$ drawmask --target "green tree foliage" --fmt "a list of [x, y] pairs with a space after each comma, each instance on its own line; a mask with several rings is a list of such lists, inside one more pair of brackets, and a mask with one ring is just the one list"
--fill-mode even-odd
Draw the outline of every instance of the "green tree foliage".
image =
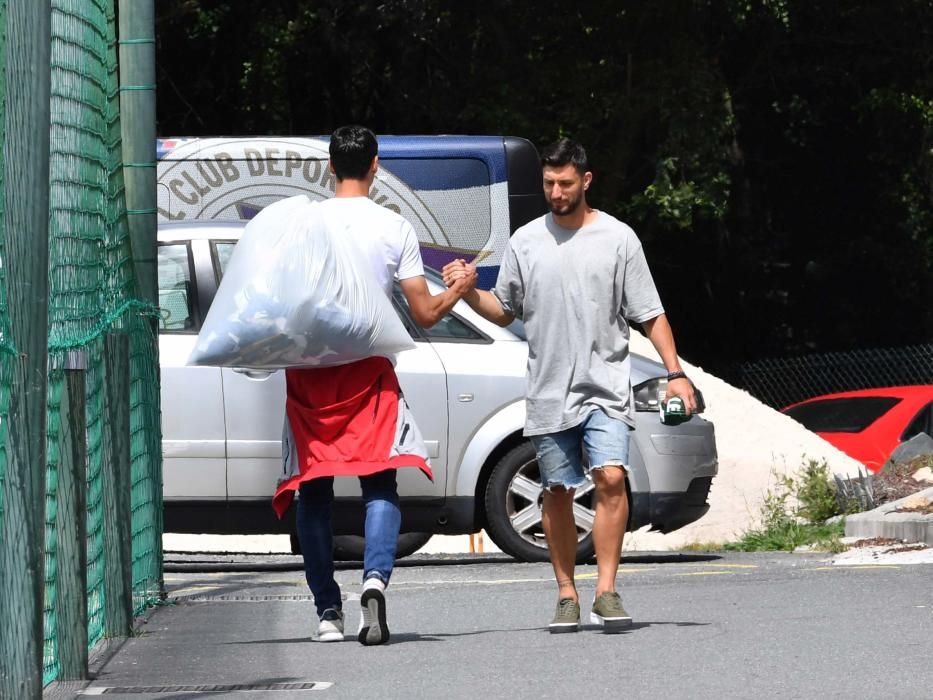
[[514, 133], [541, 145], [568, 134], [586, 144], [596, 177], [592, 203], [630, 222], [642, 238], [685, 356], [725, 375], [738, 362], [763, 356], [927, 342], [933, 334], [933, 57], [933, 4], [927, 0], [837, 3], [826, 0], [716, 0], [535, 2], [453, 3], [436, 0], [335, 1], [279, 0], [260, 4], [217, 0], [183, 0], [158, 4], [159, 127], [162, 135], [255, 134], [322, 134], [353, 120], [383, 133]]

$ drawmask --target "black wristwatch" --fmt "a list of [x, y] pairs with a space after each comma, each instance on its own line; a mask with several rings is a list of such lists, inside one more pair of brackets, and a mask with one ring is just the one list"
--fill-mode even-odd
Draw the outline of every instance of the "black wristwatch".
[[670, 372], [667, 375], [667, 380], [670, 381], [682, 378], [686, 379], [687, 377], [686, 373], [680, 369], [676, 371]]

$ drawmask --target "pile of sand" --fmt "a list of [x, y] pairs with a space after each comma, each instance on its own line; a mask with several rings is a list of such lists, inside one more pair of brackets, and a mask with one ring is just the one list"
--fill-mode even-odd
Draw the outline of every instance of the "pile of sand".
[[[719, 542], [735, 540], [744, 531], [758, 524], [763, 498], [768, 490], [775, 487], [775, 474], [795, 474], [810, 459], [825, 461], [833, 474], [857, 475], [861, 465], [795, 421], [762, 403], [743, 390], [738, 389], [695, 366], [681, 360], [685, 372], [703, 393], [707, 408], [702, 417], [714, 423], [719, 460], [719, 473], [714, 479], [709, 497], [710, 509], [699, 521], [666, 535], [643, 529], [626, 535], [624, 550], [653, 550], [676, 549], [693, 542]], [[650, 358], [659, 359], [652, 345], [643, 335], [632, 332], [631, 351]]]

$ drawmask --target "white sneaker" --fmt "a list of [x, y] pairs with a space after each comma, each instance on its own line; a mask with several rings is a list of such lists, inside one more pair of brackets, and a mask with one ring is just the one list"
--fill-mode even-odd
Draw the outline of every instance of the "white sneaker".
[[320, 619], [317, 634], [317, 641], [322, 642], [335, 642], [344, 640], [344, 617], [343, 612], [335, 609], [330, 608], [325, 610]]
[[361, 598], [361, 613], [360, 626], [358, 634], [358, 641], [364, 645], [379, 645], [388, 642], [390, 635], [386, 620], [385, 589], [385, 583], [377, 577], [371, 577], [364, 582]]

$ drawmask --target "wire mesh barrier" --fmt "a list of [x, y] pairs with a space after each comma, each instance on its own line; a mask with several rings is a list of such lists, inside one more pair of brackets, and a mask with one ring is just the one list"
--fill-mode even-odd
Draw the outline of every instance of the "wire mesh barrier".
[[899, 348], [873, 349], [810, 355], [795, 358], [769, 359], [741, 365], [743, 387], [760, 400], [773, 407], [780, 408], [811, 397], [834, 392], [891, 386], [933, 383], [933, 343]]
[[[26, 505], [45, 523], [36, 541], [28, 541], [29, 532], [17, 527], [8, 500], [18, 489], [9, 466], [22, 419], [12, 408], [18, 339], [11, 334], [9, 300], [19, 292], [9, 287], [7, 229], [0, 234], [0, 566], [16, 567], [22, 548], [40, 551], [41, 576], [11, 578], [36, 587], [35, 596], [43, 601], [41, 639], [29, 641], [30, 629], [16, 620], [21, 599], [3, 594], [0, 634], [3, 649], [0, 670], [0, 697], [26, 697], [31, 687], [23, 669], [37, 668], [29, 658], [37, 643], [41, 648], [41, 687], [57, 679], [78, 679], [86, 676], [88, 651], [105, 638], [129, 634], [134, 616], [158, 601], [162, 587], [162, 549], [161, 447], [155, 307], [140, 298], [134, 269], [125, 202], [114, 0], [53, 0], [51, 13], [49, 169], [47, 382], [45, 464], [30, 468], [44, 470], [44, 499]], [[0, 0], [0, 25], [8, 36], [7, 8], [14, 0]]]

